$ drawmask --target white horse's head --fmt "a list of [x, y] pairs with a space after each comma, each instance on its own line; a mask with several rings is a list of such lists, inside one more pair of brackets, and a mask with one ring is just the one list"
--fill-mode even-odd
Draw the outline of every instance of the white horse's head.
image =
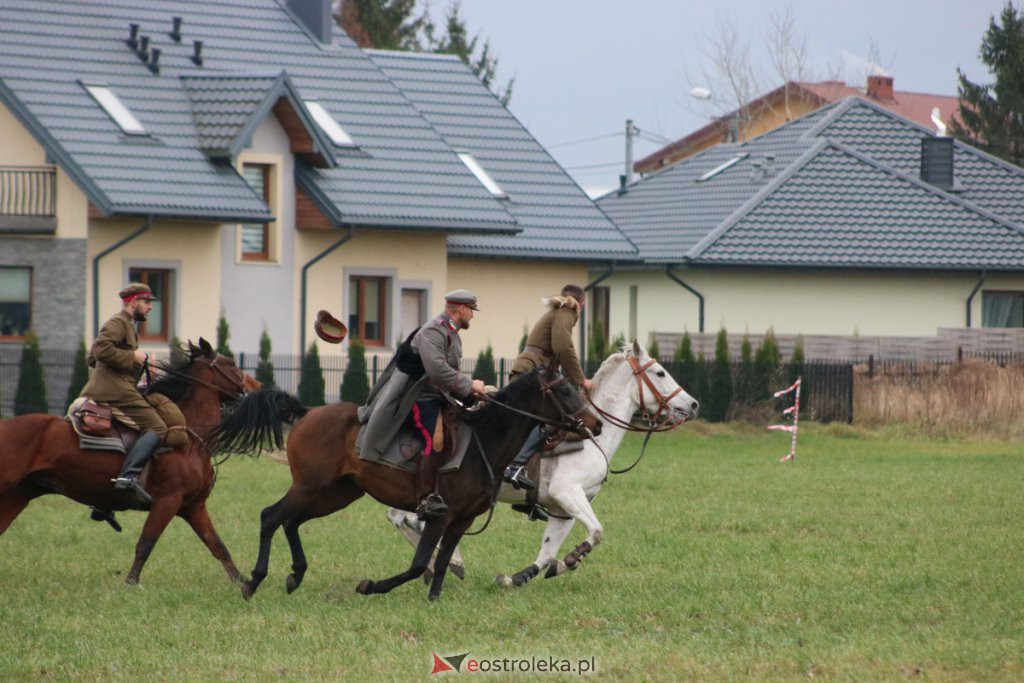
[[620, 351], [607, 359], [594, 379], [602, 384], [614, 374], [614, 389], [609, 382], [609, 390], [627, 392], [634, 406], [661, 424], [683, 421], [696, 418], [699, 408], [698, 402], [677, 384], [673, 378], [656, 359], [652, 359], [642, 345], [635, 341], [631, 344], [624, 345]]

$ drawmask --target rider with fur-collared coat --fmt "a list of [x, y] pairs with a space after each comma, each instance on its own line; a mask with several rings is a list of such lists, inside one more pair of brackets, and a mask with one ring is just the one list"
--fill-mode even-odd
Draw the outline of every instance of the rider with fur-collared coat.
[[[560, 295], [542, 299], [549, 309], [536, 323], [528, 336], [523, 350], [514, 362], [510, 374], [510, 380], [541, 365], [559, 370], [573, 383], [586, 389], [590, 389], [590, 380], [585, 378], [573, 340], [573, 332], [585, 303], [585, 292], [579, 285], [569, 284], [562, 288]], [[540, 443], [542, 430], [537, 428], [505, 472], [504, 479], [512, 484], [515, 488], [534, 489], [536, 485], [525, 475], [525, 465]]]

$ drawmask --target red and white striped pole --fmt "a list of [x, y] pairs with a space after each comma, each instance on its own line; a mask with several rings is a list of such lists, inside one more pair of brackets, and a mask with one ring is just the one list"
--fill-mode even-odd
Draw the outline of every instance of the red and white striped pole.
[[792, 434], [791, 449], [787, 455], [780, 459], [780, 462], [792, 461], [795, 456], [797, 441], [799, 419], [800, 397], [800, 390], [802, 377], [798, 377], [793, 385], [783, 390], [778, 391], [773, 394], [773, 398], [778, 398], [787, 394], [795, 392], [795, 396], [794, 405], [783, 411], [783, 416], [792, 415], [794, 422], [790, 425], [780, 424], [767, 426], [767, 430], [776, 430], [787, 431]]

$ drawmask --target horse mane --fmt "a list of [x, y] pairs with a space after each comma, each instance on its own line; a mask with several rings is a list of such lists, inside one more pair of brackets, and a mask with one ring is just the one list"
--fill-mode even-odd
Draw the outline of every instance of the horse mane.
[[[476, 410], [464, 413], [460, 419], [478, 429], [501, 433], [506, 429], [509, 412], [505, 408], [492, 402], [486, 401], [482, 407]], [[510, 382], [491, 398], [501, 403], [521, 407], [524, 397], [530, 393], [538, 391], [541, 368], [536, 368], [520, 375], [515, 380]]]
[[183, 399], [193, 385], [186, 376], [194, 363], [195, 358], [185, 355], [175, 358], [176, 353], [168, 360], [157, 361], [154, 365], [154, 369], [160, 376], [146, 388], [145, 393], [158, 393], [164, 395], [173, 402]]

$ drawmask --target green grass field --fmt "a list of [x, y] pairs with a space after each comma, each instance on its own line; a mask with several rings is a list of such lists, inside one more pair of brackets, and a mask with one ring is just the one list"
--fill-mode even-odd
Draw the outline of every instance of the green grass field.
[[[429, 603], [421, 581], [382, 596], [361, 597], [353, 591], [360, 578], [384, 578], [407, 566], [412, 548], [385, 520], [383, 507], [366, 498], [350, 509], [302, 527], [311, 566], [303, 586], [290, 597], [283, 589], [290, 563], [283, 535], [276, 537], [270, 575], [253, 601], [247, 603], [185, 523], [175, 520], [157, 546], [137, 588], [122, 584], [144, 516], [123, 513], [124, 534], [88, 520], [86, 508], [55, 497], [37, 500], [0, 540], [0, 680], [424, 680], [476, 675], [498, 680], [571, 680], [576, 673], [467, 673], [430, 676], [433, 655], [468, 655], [481, 664], [497, 659], [593, 660], [598, 678], [629, 680], [788, 679], [903, 680], [1019, 680], [1024, 678], [1024, 450], [1018, 442], [932, 440], [891, 430], [871, 432], [814, 426], [803, 429], [796, 463], [779, 464], [789, 436], [747, 428], [715, 429], [697, 423], [653, 439], [646, 458], [633, 473], [613, 477], [594, 505], [605, 526], [605, 539], [574, 573], [512, 591], [494, 585], [494, 574], [519, 570], [535, 558], [543, 528], [502, 506], [487, 532], [464, 543], [468, 580], [449, 578], [439, 603]], [[238, 459], [222, 465], [210, 512], [241, 570], [247, 575], [255, 558], [260, 510], [285, 492], [289, 470], [275, 461]], [[620, 466], [632, 461], [641, 441], [629, 439], [615, 461]], [[583, 539], [583, 528], [576, 528], [564, 552]]]

